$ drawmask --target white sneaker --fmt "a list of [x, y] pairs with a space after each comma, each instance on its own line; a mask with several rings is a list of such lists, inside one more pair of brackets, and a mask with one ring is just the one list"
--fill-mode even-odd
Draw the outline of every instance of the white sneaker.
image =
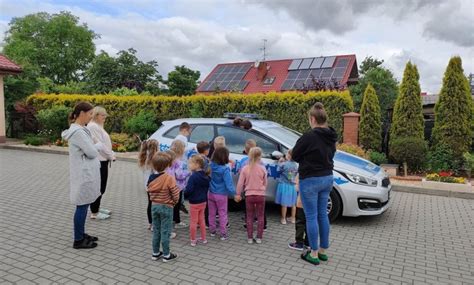
[[261, 244], [262, 243], [262, 239], [258, 239], [258, 238], [255, 240], [257, 244]]
[[91, 219], [104, 220], [110, 218], [110, 215], [108, 215], [98, 212], [100, 213], [95, 214], [91, 214], [91, 218], [90, 216]]
[[103, 208], [100, 208], [99, 211], [99, 213], [102, 213], [110, 216], [111, 215], [111, 211], [107, 209]]
[[179, 229], [180, 228], [184, 228], [188, 226], [186, 223], [182, 222], [175, 224], [175, 228]]
[[247, 240], [248, 244], [253, 244], [253, 239], [249, 239]]
[[174, 232], [173, 231], [170, 235], [171, 240], [172, 239], [176, 238], [177, 234]]
[[110, 218], [110, 215], [108, 215], [100, 212], [98, 213], [96, 218], [100, 220], [104, 220]]

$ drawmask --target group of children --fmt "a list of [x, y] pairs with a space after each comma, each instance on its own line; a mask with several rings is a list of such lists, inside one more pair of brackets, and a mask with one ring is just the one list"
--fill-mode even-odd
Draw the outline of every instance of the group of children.
[[[160, 151], [158, 141], [150, 139], [142, 143], [139, 158], [139, 164], [143, 171], [145, 186], [148, 196], [147, 212], [149, 227], [153, 232], [153, 260], [162, 259], [165, 263], [178, 257], [169, 250], [170, 238], [177, 237], [172, 228], [188, 227], [180, 218], [180, 211], [187, 212], [184, 203], [184, 199], [188, 200], [190, 207], [190, 218], [189, 233], [191, 246], [207, 243], [206, 233], [207, 223], [211, 237], [218, 235], [223, 241], [228, 239], [228, 198], [233, 198], [237, 203], [244, 199], [248, 243], [262, 243], [263, 233], [266, 227], [265, 206], [265, 194], [267, 186], [267, 171], [262, 161], [262, 151], [252, 139], [247, 140], [244, 152], [245, 156], [240, 162], [238, 184], [234, 187], [231, 170], [236, 162], [229, 158], [229, 152], [225, 145], [225, 138], [221, 136], [217, 137], [210, 143], [204, 141], [197, 144], [196, 151], [187, 149], [187, 138], [191, 132], [191, 125], [182, 122], [179, 135], [173, 141], [169, 150]], [[278, 185], [275, 202], [282, 205], [281, 223], [286, 224], [287, 207], [292, 207], [290, 222], [296, 224], [296, 241], [289, 244], [290, 248], [303, 250], [308, 243], [305, 239], [305, 218], [297, 192], [297, 164], [291, 160], [291, 149], [284, 158], [280, 158]], [[254, 238], [253, 225], [255, 217], [257, 221], [257, 232]], [[200, 238], [196, 238], [198, 225], [200, 230]]]

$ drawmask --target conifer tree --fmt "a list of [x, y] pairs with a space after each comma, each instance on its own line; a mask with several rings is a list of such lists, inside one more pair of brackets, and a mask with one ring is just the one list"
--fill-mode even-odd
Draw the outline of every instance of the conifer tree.
[[381, 112], [378, 98], [375, 90], [371, 84], [369, 83], [365, 91], [362, 103], [360, 112], [361, 118], [359, 128], [359, 144], [366, 150], [371, 150], [379, 152], [381, 149], [381, 136], [382, 132], [381, 127]]
[[454, 167], [459, 166], [462, 160], [463, 153], [468, 152], [472, 143], [474, 113], [473, 115], [474, 106], [469, 87], [469, 83], [467, 79], [463, 74], [462, 61], [459, 55], [451, 58], [444, 74], [443, 82], [438, 101], [435, 106], [435, 122], [432, 134], [433, 150], [446, 146], [452, 150], [452, 159]]
[[399, 95], [396, 101], [393, 114], [390, 135], [391, 139], [403, 137], [411, 137], [424, 138], [424, 125], [421, 94], [421, 91], [419, 83], [419, 74], [416, 66], [410, 62], [408, 62], [404, 71], [403, 79], [400, 85]]
[[404, 71], [403, 79], [400, 85], [399, 96], [396, 101], [392, 121], [390, 133], [390, 141], [389, 145], [391, 157], [395, 159], [398, 163], [403, 163], [405, 175], [407, 174], [409, 167], [412, 171], [420, 168], [420, 163], [418, 159], [412, 161], [411, 157], [424, 157], [426, 152], [426, 143], [424, 140], [424, 124], [422, 106], [422, 100], [420, 95], [421, 91], [419, 83], [419, 75], [416, 65], [408, 62]]

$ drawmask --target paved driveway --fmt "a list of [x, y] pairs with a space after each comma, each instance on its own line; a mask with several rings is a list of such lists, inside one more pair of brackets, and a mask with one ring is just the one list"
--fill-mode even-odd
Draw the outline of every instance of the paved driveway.
[[178, 238], [172, 242], [172, 249], [181, 256], [174, 264], [151, 261], [151, 233], [146, 230], [146, 195], [141, 185], [143, 179], [135, 163], [119, 162], [113, 163], [108, 189], [103, 201], [105, 207], [113, 210], [112, 218], [105, 221], [87, 221], [87, 231], [100, 237], [99, 245], [95, 250], [72, 250], [72, 218], [74, 207], [68, 203], [68, 156], [0, 149], [0, 283], [83, 283], [87, 284], [108, 283], [220, 283], [302, 283], [313, 284], [317, 282], [332, 283], [441, 283], [445, 284], [474, 283], [474, 200], [468, 200], [393, 192], [392, 206], [382, 217], [344, 218], [333, 224], [331, 236], [330, 262], [315, 267], [300, 260], [298, 252], [288, 249], [287, 244], [294, 236], [294, 225], [279, 225], [276, 209], [268, 211], [269, 228], [261, 245], [248, 245], [241, 221], [241, 213], [230, 213], [230, 240], [224, 242], [211, 238], [208, 245], [191, 248], [188, 243], [188, 230], [178, 230]]

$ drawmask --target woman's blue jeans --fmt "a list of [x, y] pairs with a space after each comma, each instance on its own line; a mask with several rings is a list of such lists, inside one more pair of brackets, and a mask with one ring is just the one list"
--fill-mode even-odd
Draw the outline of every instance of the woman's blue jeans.
[[86, 221], [89, 204], [85, 204], [87, 205], [80, 205], [76, 206], [76, 210], [74, 216], [74, 240], [77, 241], [81, 240], [84, 238], [85, 228], [85, 223]]
[[333, 175], [320, 177], [312, 177], [300, 180], [300, 188], [301, 198], [306, 218], [306, 229], [310, 245], [312, 250], [319, 250], [318, 235], [320, 239], [320, 247], [326, 249], [329, 247], [329, 238], [330, 226], [327, 211], [328, 201], [333, 182]]

